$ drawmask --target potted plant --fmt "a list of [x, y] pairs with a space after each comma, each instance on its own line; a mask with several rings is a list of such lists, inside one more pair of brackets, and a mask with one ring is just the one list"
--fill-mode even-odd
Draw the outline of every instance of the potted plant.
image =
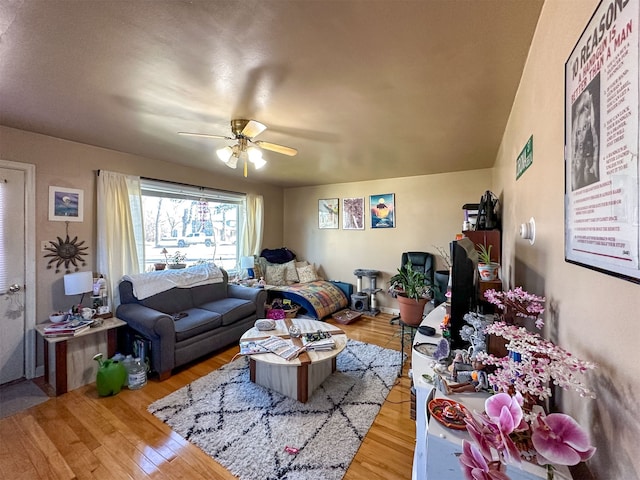
[[478, 255], [478, 269], [481, 281], [491, 281], [496, 279], [498, 275], [499, 263], [492, 261], [491, 255], [492, 245], [476, 244]]
[[168, 268], [171, 269], [181, 269], [186, 267], [186, 263], [183, 262], [186, 258], [186, 254], [181, 253], [178, 249], [170, 258], [170, 263], [168, 263]]
[[430, 286], [425, 285], [425, 274], [419, 271], [414, 270], [410, 260], [406, 265], [398, 269], [398, 273], [392, 276], [389, 281], [390, 285], [390, 292], [398, 299], [401, 320], [406, 324], [412, 326], [418, 326], [422, 321], [425, 304], [430, 300]]
[[154, 267], [156, 271], [164, 270], [165, 269], [167, 264], [168, 264], [168, 258], [167, 256], [168, 252], [165, 247], [161, 251], [161, 252], [165, 257], [165, 262], [163, 263], [159, 262], [154, 264]]

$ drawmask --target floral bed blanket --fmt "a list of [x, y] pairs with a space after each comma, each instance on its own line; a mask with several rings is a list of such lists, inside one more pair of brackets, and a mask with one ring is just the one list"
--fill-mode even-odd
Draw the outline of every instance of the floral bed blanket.
[[271, 289], [270, 293], [275, 292], [273, 296], [289, 299], [293, 302], [301, 306], [304, 311], [299, 312], [320, 320], [348, 306], [349, 300], [343, 290], [333, 283], [325, 280], [318, 280], [307, 283], [298, 283], [288, 286], [278, 286]]

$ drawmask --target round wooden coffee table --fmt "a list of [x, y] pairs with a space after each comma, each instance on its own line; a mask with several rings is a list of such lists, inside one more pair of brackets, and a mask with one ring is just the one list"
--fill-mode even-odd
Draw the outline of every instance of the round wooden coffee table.
[[[324, 322], [301, 318], [286, 319], [276, 321], [276, 329], [268, 331], [261, 331], [254, 327], [243, 334], [240, 340], [243, 341], [263, 339], [273, 335], [288, 339], [290, 338], [288, 331], [290, 326], [294, 324], [300, 328], [302, 334], [320, 331], [329, 331], [336, 342], [336, 348], [328, 351], [304, 351], [296, 359], [286, 360], [275, 354], [269, 353], [250, 355], [250, 380], [255, 383], [305, 403], [318, 386], [332, 373], [336, 370], [336, 357], [346, 347], [347, 337], [344, 331]], [[301, 338], [292, 338], [294, 345], [302, 346]]]

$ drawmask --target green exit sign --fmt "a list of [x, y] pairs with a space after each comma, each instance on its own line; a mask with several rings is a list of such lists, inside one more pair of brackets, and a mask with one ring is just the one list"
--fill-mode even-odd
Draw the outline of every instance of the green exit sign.
[[525, 171], [530, 167], [533, 162], [533, 134], [527, 142], [521, 152], [518, 156], [516, 160], [516, 180], [520, 178]]

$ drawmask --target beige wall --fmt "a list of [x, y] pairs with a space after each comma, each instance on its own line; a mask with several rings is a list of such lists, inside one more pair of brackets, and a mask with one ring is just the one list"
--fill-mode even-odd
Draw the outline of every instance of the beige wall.
[[[549, 310], [546, 316], [548, 334], [564, 347], [578, 356], [599, 363], [599, 368], [587, 378], [596, 389], [597, 400], [584, 399], [565, 392], [561, 402], [563, 410], [575, 416], [581, 425], [588, 427], [598, 451], [589, 464], [600, 479], [623, 479], [640, 478], [640, 461], [637, 442], [640, 437], [640, 376], [636, 373], [635, 357], [640, 339], [638, 312], [640, 308], [640, 285], [564, 262], [564, 134], [564, 64], [598, 4], [598, 0], [546, 0], [517, 96], [495, 166], [495, 183], [504, 199], [505, 225], [503, 262], [511, 285], [522, 284], [533, 291], [547, 296]], [[532, 133], [534, 137], [534, 163], [519, 180], [515, 181], [514, 168], [515, 159]], [[516, 238], [517, 226], [532, 216], [536, 218], [536, 241], [534, 246]]]
[[[376, 286], [384, 290], [377, 295], [378, 306], [397, 309], [397, 301], [386, 294], [389, 276], [395, 274], [400, 265], [402, 251], [425, 251], [437, 254], [435, 246], [448, 247], [450, 241], [461, 231], [464, 218], [462, 206], [467, 203], [478, 203], [484, 191], [490, 188], [491, 170], [481, 170], [426, 176], [420, 176], [303, 188], [286, 189], [284, 213], [285, 223], [284, 244], [302, 258], [319, 265], [325, 278], [356, 284], [355, 269], [370, 269], [380, 271]], [[365, 230], [343, 230], [341, 217], [339, 229], [318, 229], [318, 200], [325, 198], [346, 198], [365, 197]], [[388, 229], [370, 229], [369, 195], [395, 193], [396, 227]], [[363, 279], [363, 287], [368, 287], [368, 279]], [[442, 267], [442, 259], [438, 257], [438, 266]]]
[[49, 312], [70, 307], [69, 300], [64, 296], [63, 279], [64, 270], [59, 273], [46, 268], [48, 261], [40, 250], [41, 242], [66, 236], [65, 222], [52, 222], [48, 220], [48, 186], [53, 185], [80, 189], [84, 190], [84, 222], [69, 223], [69, 234], [72, 239], [75, 235], [89, 247], [85, 270], [95, 270], [96, 227], [95, 222], [96, 171], [101, 169], [200, 186], [223, 189], [237, 192], [263, 194], [265, 202], [265, 227], [264, 242], [278, 245], [282, 243], [282, 223], [283, 193], [281, 188], [266, 186], [243, 178], [240, 171], [235, 171], [233, 176], [218, 176], [202, 170], [193, 169], [155, 160], [4, 127], [0, 127], [0, 159], [36, 165], [36, 275], [37, 281], [36, 324], [47, 320]]

